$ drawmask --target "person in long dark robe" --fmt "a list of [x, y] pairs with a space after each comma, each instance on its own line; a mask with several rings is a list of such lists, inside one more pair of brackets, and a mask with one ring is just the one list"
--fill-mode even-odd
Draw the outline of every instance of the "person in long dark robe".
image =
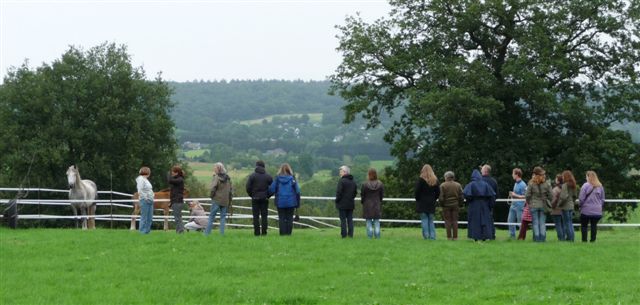
[[496, 194], [490, 185], [484, 181], [483, 182], [482, 176], [478, 170], [474, 170], [471, 177], [471, 182], [465, 186], [463, 193], [468, 205], [468, 237], [476, 241], [493, 239], [494, 226], [491, 213]]

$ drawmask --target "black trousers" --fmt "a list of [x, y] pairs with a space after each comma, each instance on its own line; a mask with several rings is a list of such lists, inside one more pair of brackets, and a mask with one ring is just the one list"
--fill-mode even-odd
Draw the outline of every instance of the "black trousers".
[[603, 216], [586, 215], [582, 215], [581, 213], [580, 217], [582, 242], [587, 242], [588, 229], [588, 225], [591, 224], [591, 235], [590, 242], [594, 242], [596, 241], [597, 231], [597, 224], [602, 217]]
[[253, 221], [254, 235], [257, 236], [263, 235], [267, 235], [268, 221], [268, 199], [252, 199], [252, 207]]
[[348, 236], [353, 237], [354, 226], [353, 221], [353, 209], [339, 209], [339, 214], [341, 229], [341, 236], [344, 238]]
[[180, 234], [184, 232], [184, 225], [182, 219], [182, 211], [184, 204], [185, 203], [172, 203], [171, 206], [175, 222], [176, 228], [176, 233]]
[[279, 228], [279, 234], [282, 235], [290, 235], [292, 234], [293, 222], [293, 217], [295, 208], [278, 208]]

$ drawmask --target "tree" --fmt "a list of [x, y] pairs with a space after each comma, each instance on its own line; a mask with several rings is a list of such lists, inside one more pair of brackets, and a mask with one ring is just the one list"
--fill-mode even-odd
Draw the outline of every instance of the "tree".
[[[339, 26], [339, 49], [343, 54], [343, 61], [331, 77], [331, 93], [341, 95], [348, 103], [343, 107], [347, 124], [360, 115], [368, 121], [368, 129], [377, 126], [385, 113], [395, 122], [384, 137], [392, 146], [391, 153], [399, 160], [392, 176], [405, 182], [413, 181], [423, 163], [431, 163], [439, 176], [447, 170], [453, 170], [465, 181], [473, 169], [484, 163], [492, 165], [501, 187], [500, 197], [505, 198], [513, 183], [510, 176], [512, 167], [521, 167], [528, 174], [534, 165], [543, 165], [551, 177], [562, 169], [572, 169], [579, 179], [587, 169], [595, 169], [601, 177], [609, 198], [640, 195], [640, 179], [629, 176], [630, 170], [640, 168], [640, 146], [632, 141], [629, 132], [611, 129], [613, 123], [640, 122], [640, 87], [638, 81], [640, 50], [638, 1], [610, 0], [581, 1], [511, 0], [466, 1], [461, 0], [393, 0], [390, 16], [368, 24], [357, 16], [348, 17], [344, 26]], [[627, 208], [623, 205], [610, 205], [610, 209], [623, 221]], [[408, 187], [401, 191], [406, 196], [411, 194]]]
[[78, 165], [83, 178], [95, 181], [100, 190], [108, 190], [112, 184], [114, 190], [135, 192], [134, 179], [142, 165], [152, 168], [152, 181], [155, 189], [166, 187], [166, 173], [176, 161], [177, 145], [174, 135], [174, 125], [169, 115], [173, 106], [170, 87], [159, 76], [153, 81], [146, 80], [144, 69], [133, 67], [125, 46], [105, 43], [85, 51], [72, 46], [58, 59], [34, 69], [29, 68], [27, 61], [20, 67], [10, 69], [0, 89], [0, 120], [3, 125], [3, 131], [0, 135], [0, 185], [15, 185], [26, 175], [32, 155], [35, 159], [31, 171], [32, 186], [66, 188], [65, 170], [72, 164]]

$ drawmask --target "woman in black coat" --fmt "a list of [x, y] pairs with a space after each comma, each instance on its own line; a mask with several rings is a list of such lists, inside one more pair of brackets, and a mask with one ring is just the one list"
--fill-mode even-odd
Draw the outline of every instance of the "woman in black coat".
[[436, 236], [434, 220], [436, 200], [437, 200], [440, 194], [440, 187], [436, 176], [432, 168], [429, 164], [423, 166], [420, 176], [415, 187], [414, 195], [416, 202], [416, 211], [421, 217], [422, 235], [424, 239], [436, 240]]

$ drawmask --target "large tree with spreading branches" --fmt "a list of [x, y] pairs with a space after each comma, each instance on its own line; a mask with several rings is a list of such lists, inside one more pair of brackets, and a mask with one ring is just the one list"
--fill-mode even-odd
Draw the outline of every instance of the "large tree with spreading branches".
[[[346, 99], [345, 122], [351, 122], [358, 116], [365, 117], [371, 127], [379, 126], [383, 115], [391, 116], [393, 122], [384, 139], [392, 144], [392, 154], [400, 161], [387, 178], [399, 180], [395, 193], [409, 195], [413, 183], [405, 183], [417, 177], [422, 164], [431, 163], [441, 178], [445, 170], [454, 170], [463, 182], [468, 180], [471, 170], [484, 163], [492, 165], [500, 185], [500, 197], [506, 197], [512, 185], [511, 169], [521, 166], [527, 179], [533, 166], [542, 165], [551, 177], [564, 169], [572, 169], [579, 182], [583, 182], [585, 170], [595, 170], [600, 176], [610, 198], [640, 196], [639, 178], [633, 175], [633, 169], [640, 169], [640, 145], [633, 143], [630, 134], [613, 127], [640, 122], [640, 86], [638, 81], [640, 52], [639, 27], [640, 3], [636, 0], [553, 1], [549, 0], [436, 0], [432, 1], [391, 0], [392, 10], [388, 17], [367, 23], [358, 16], [348, 17], [338, 36], [342, 62], [331, 77], [332, 92]], [[616, 219], [623, 219], [629, 206], [619, 204], [606, 207]]]

